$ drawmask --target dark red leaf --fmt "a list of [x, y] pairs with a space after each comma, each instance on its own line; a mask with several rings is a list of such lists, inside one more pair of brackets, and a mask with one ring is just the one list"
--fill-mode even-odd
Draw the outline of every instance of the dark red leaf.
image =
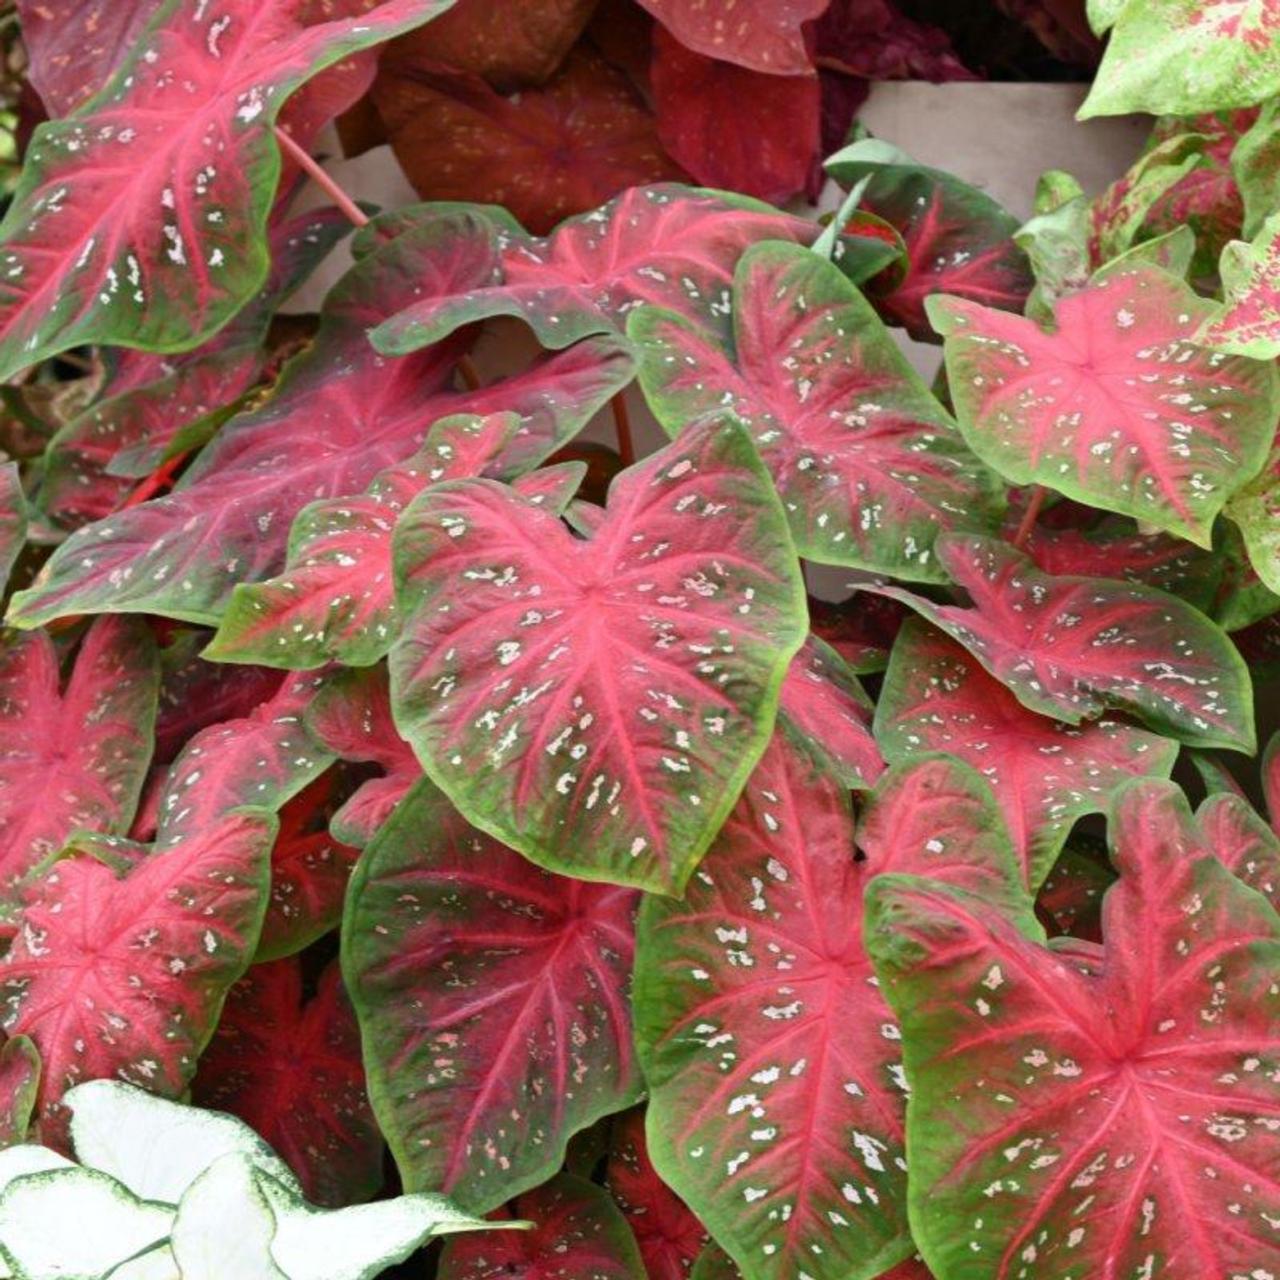
[[548, 232], [565, 217], [592, 209], [628, 187], [680, 178], [681, 172], [661, 147], [652, 114], [620, 73], [588, 50], [577, 49], [548, 83], [505, 98], [478, 76], [440, 66], [387, 64], [378, 81], [374, 97], [401, 165], [420, 197], [433, 200], [469, 200], [503, 205], [536, 234]]
[[191, 1094], [198, 1105], [234, 1114], [251, 1126], [293, 1170], [309, 1200], [328, 1207], [368, 1200], [381, 1187], [383, 1142], [366, 1097], [358, 1028], [335, 965], [324, 971], [316, 995], [304, 1000], [301, 966], [295, 958], [254, 965], [229, 991], [216, 1034], [201, 1057]]
[[781, 75], [812, 75], [812, 68], [801, 25], [821, 15], [830, 0], [737, 0], [732, 11], [720, 5], [679, 0], [639, 0], [642, 5], [683, 45], [708, 57], [733, 62], [756, 71]]
[[606, 1186], [629, 1223], [638, 1245], [649, 1280], [681, 1280], [689, 1274], [708, 1237], [698, 1220], [683, 1203], [659, 1178], [648, 1157], [644, 1131], [644, 1109], [637, 1108], [614, 1120], [606, 1174]]
[[816, 77], [766, 74], [690, 51], [660, 25], [654, 31], [654, 54], [650, 75], [660, 139], [674, 160], [703, 185], [737, 191], [775, 203], [782, 203], [805, 187], [819, 152], [820, 85]]
[[814, 25], [813, 36], [818, 66], [870, 81], [901, 80], [923, 80], [937, 82], [980, 79], [965, 67], [952, 48], [950, 37], [941, 28], [909, 18], [892, 0], [834, 0]]

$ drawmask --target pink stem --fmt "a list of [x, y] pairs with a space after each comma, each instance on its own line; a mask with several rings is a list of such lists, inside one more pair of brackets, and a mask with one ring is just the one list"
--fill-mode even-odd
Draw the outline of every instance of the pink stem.
[[1012, 540], [1012, 544], [1015, 549], [1023, 549], [1033, 530], [1047, 496], [1047, 490], [1042, 485], [1036, 485], [1026, 510]]
[[277, 125], [274, 130], [277, 140], [283, 149], [299, 166], [331, 199], [340, 211], [357, 227], [364, 227], [370, 220], [324, 169], [284, 130]]

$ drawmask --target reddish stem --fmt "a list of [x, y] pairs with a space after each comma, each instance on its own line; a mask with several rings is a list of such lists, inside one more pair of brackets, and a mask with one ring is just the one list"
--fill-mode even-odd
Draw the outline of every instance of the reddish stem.
[[474, 391], [480, 389], [482, 383], [475, 365], [468, 354], [463, 354], [458, 358], [457, 365], [458, 370], [464, 382], [469, 390]]
[[1012, 540], [1012, 546], [1019, 550], [1023, 549], [1033, 530], [1047, 496], [1047, 490], [1042, 485], [1035, 485], [1027, 508]]
[[619, 455], [624, 466], [631, 466], [635, 460], [629, 413], [623, 392], [618, 392], [610, 399], [614, 419]]
[[371, 221], [334, 180], [286, 131], [276, 125], [274, 132], [277, 140], [283, 149], [316, 184], [327, 194], [341, 212], [357, 227], [363, 227]]
[[184, 451], [164, 463], [148, 476], [118, 504], [116, 510], [125, 510], [147, 501], [161, 489], [171, 484], [176, 473], [189, 456], [191, 451]]

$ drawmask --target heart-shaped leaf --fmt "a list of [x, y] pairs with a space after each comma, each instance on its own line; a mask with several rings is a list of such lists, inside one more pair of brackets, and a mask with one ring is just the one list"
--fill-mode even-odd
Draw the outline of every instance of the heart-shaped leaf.
[[661, 1180], [649, 1160], [644, 1132], [645, 1110], [638, 1107], [613, 1121], [606, 1173], [606, 1186], [630, 1225], [640, 1251], [649, 1280], [685, 1280], [707, 1241], [707, 1234], [697, 1218]]
[[60, 1099], [68, 1088], [85, 1079], [111, 1076], [172, 1097], [182, 1093], [194, 1072], [197, 1055], [212, 1031], [228, 987], [241, 975], [253, 953], [266, 904], [273, 821], [266, 815], [240, 810], [139, 862], [122, 876], [88, 854], [61, 860], [27, 888], [15, 939], [0, 961], [0, 1019], [7, 1034], [29, 1036], [44, 1063], [39, 1096], [41, 1132], [46, 1141], [57, 1142], [66, 1123]]
[[337, 839], [359, 846], [365, 846], [406, 793], [424, 774], [411, 747], [401, 738], [394, 723], [385, 667], [340, 670], [326, 677], [307, 713], [307, 724], [314, 737], [342, 760], [373, 763], [383, 770], [383, 775], [363, 782], [331, 819], [331, 831]]
[[342, 934], [344, 974], [360, 1021], [371, 1098], [407, 1188], [439, 1187], [466, 1208], [482, 1213], [544, 1180], [560, 1166], [571, 1134], [635, 1101], [641, 1089], [631, 1038], [628, 996], [636, 893], [618, 888], [564, 879], [541, 870], [468, 825], [429, 781], [423, 780], [396, 810], [367, 849], [352, 880]]
[[202, 1056], [192, 1090], [197, 1105], [231, 1113], [250, 1125], [292, 1168], [309, 1200], [326, 1207], [369, 1199], [382, 1185], [382, 1140], [366, 1096], [358, 1029], [335, 966], [326, 970], [312, 999], [304, 1000], [302, 968], [296, 958], [255, 965], [231, 988], [215, 1035]]
[[1106, 26], [1114, 25], [1094, 86], [1080, 112], [1080, 118], [1136, 112], [1180, 116], [1257, 104], [1280, 91], [1280, 13], [1272, 3], [1241, 3], [1237, 0], [1157, 0], [1153, 3], [1123, 4], [1109, 0], [1104, 11]]
[[1262, 467], [1280, 409], [1280, 382], [1269, 365], [1202, 350], [1189, 341], [1211, 308], [1175, 278], [1150, 266], [1114, 271], [1057, 303], [1055, 332], [1044, 332], [1031, 320], [956, 299], [931, 299], [928, 312], [936, 328], [945, 335], [948, 381], [963, 434], [975, 452], [1014, 484], [1041, 483], [1093, 506], [1133, 516], [1209, 548], [1212, 522], [1229, 495]]
[[161, 351], [193, 347], [223, 326], [264, 282], [268, 264], [264, 231], [281, 167], [272, 125], [288, 96], [323, 69], [352, 53], [419, 25], [447, 6], [443, 0], [350, 0], [328, 7], [320, 22], [296, 0], [221, 0], [205, 5], [167, 4], [134, 47], [125, 66], [84, 112], [40, 126], [28, 150], [20, 184], [0, 230], [0, 375], [7, 377], [33, 362], [89, 340]]
[[488, 480], [445, 483], [421, 496], [403, 514], [395, 535], [396, 578], [406, 617], [404, 634], [390, 656], [395, 719], [427, 770], [468, 819], [547, 868], [664, 891], [679, 890], [708, 846], [769, 739], [785, 668], [806, 635], [804, 596], [780, 504], [743, 428], [707, 421], [615, 478], [595, 535], [575, 539], [556, 517]]
[[1280, 839], [1243, 797], [1228, 793], [1218, 793], [1208, 797], [1195, 814], [1209, 850], [1242, 881], [1259, 892], [1275, 907], [1280, 908]]
[[1027, 708], [1075, 725], [1110, 708], [1134, 714], [1159, 732], [1192, 744], [1254, 750], [1252, 691], [1248, 668], [1227, 636], [1195, 609], [1158, 590], [1106, 579], [1043, 574], [1010, 545], [983, 537], [940, 539], [939, 555], [949, 575], [971, 595], [973, 608], [939, 604], [894, 587], [864, 588], [903, 602], [958, 641]]
[[1095, 970], [1087, 970], [1040, 944], [1028, 904], [1017, 919], [939, 883], [897, 876], [878, 880], [868, 895], [868, 941], [887, 997], [902, 1020], [908, 1081], [912, 1227], [926, 1260], [941, 1280], [1025, 1276], [1045, 1280], [1082, 1276], [1238, 1277], [1273, 1267], [1280, 1252], [1280, 1195], [1274, 1177], [1274, 1132], [1280, 1120], [1280, 1099], [1271, 1065], [1280, 1055], [1276, 967], [1280, 960], [1280, 919], [1261, 897], [1240, 884], [1206, 848], [1179, 790], [1163, 782], [1136, 782], [1125, 789], [1111, 812], [1111, 845], [1121, 878], [1104, 903], [1105, 949]]
[[0, 883], [6, 899], [14, 884], [62, 847], [77, 828], [116, 835], [128, 831], [150, 760], [159, 681], [159, 665], [150, 631], [142, 621], [103, 618], [88, 631], [65, 685], [61, 681], [58, 650], [47, 632], [8, 636], [0, 650]]
[[1034, 283], [1026, 256], [1012, 238], [1020, 223], [988, 195], [947, 173], [917, 164], [910, 157], [871, 139], [847, 147], [827, 161], [828, 172], [850, 188], [866, 178], [859, 208], [882, 219], [899, 233], [905, 246], [906, 262], [867, 284], [869, 295], [887, 322], [900, 325], [917, 341], [937, 341], [923, 306], [930, 295], [944, 293], [1019, 313]]
[[899, 1031], [877, 991], [862, 941], [862, 894], [869, 879], [882, 871], [910, 868], [994, 894], [1015, 864], [991, 792], [965, 765], [941, 758], [885, 775], [858, 838], [867, 858], [855, 860], [853, 818], [847, 792], [778, 734], [683, 900], [647, 897], [638, 930], [635, 1004], [637, 1035], [650, 1093], [648, 1128], [650, 1154], [657, 1169], [753, 1280], [809, 1275], [816, 1280], [869, 1280], [910, 1254], [902, 1137], [904, 1094]]
[[646, 1280], [645, 1267], [625, 1218], [603, 1189], [582, 1178], [563, 1173], [550, 1182], [519, 1197], [513, 1208], [535, 1224], [532, 1230], [470, 1240], [463, 1237], [447, 1242], [440, 1261], [439, 1280], [485, 1280], [496, 1275], [516, 1280], [558, 1280], [572, 1276], [603, 1280]]
[[1082, 814], [1104, 810], [1112, 793], [1125, 782], [1143, 774], [1167, 777], [1178, 754], [1177, 744], [1152, 733], [1107, 719], [1071, 726], [1029, 711], [962, 646], [914, 618], [904, 625], [895, 645], [876, 711], [876, 739], [888, 760], [896, 764], [932, 752], [949, 752], [974, 767], [991, 784], [1033, 893], [1055, 862], [1071, 827]]
[[364, 256], [328, 297], [320, 332], [309, 350], [289, 365], [273, 397], [264, 406], [233, 419], [196, 461], [172, 495], [141, 504], [80, 530], [57, 549], [31, 588], [13, 599], [9, 619], [25, 626], [69, 613], [139, 611], [216, 624], [236, 584], [268, 577], [283, 567], [290, 523], [309, 500], [358, 494], [378, 472], [413, 456], [431, 423], [453, 412], [516, 412], [525, 420], [511, 451], [510, 466], [533, 465], [572, 435], [631, 377], [632, 364], [618, 340], [600, 338], [474, 393], [448, 389], [456, 349], [446, 346], [397, 362], [378, 356], [369, 347], [365, 330], [421, 292], [488, 279], [491, 269], [490, 231], [475, 215], [463, 213], [427, 220]]
[[629, 190], [599, 210], [568, 220], [543, 240], [507, 236], [501, 256], [501, 281], [481, 287], [423, 290], [425, 296], [379, 326], [371, 336], [376, 348], [391, 354], [409, 353], [441, 339], [467, 323], [498, 315], [515, 315], [527, 321], [545, 347], [561, 348], [591, 334], [620, 331], [628, 311], [642, 302], [670, 308], [689, 318], [709, 322], [729, 314], [728, 289], [738, 257], [753, 242], [773, 238], [807, 243], [815, 236], [813, 225], [743, 197], [661, 185]]
[[997, 521], [1001, 496], [996, 479], [970, 454], [944, 410], [921, 383], [864, 297], [835, 267], [803, 247], [766, 242], [744, 253], [735, 273], [732, 305], [733, 337], [730, 343], [675, 313], [643, 308], [629, 321], [628, 333], [641, 349], [641, 382], [658, 419], [674, 434], [699, 415], [731, 413], [747, 425], [779, 489], [799, 552], [810, 560], [855, 566], [904, 577], [941, 580], [932, 545], [939, 531], [992, 529]]

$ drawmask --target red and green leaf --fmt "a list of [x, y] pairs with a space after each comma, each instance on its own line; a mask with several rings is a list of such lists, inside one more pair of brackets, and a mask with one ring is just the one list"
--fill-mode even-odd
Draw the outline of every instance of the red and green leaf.
[[868, 940], [886, 996], [902, 1020], [908, 1081], [912, 1227], [927, 1262], [944, 1280], [1108, 1276], [1243, 1276], [1273, 1266], [1280, 1251], [1280, 1194], [1276, 1184], [1274, 1131], [1280, 1118], [1274, 1063], [1280, 1057], [1275, 970], [1280, 958], [1280, 919], [1262, 898], [1240, 884], [1208, 850], [1179, 791], [1168, 783], [1138, 782], [1125, 789], [1111, 811], [1111, 846], [1121, 877], [1104, 902], [1104, 948], [1095, 965], [1078, 965], [1042, 944], [1028, 904], [1014, 916], [936, 882], [896, 876], [879, 880], [868, 897]]
[[0, 591], [4, 590], [15, 561], [25, 544], [28, 520], [26, 499], [23, 491], [19, 467], [15, 462], [0, 464]]
[[476, 216], [463, 213], [428, 220], [365, 255], [328, 297], [320, 332], [309, 350], [289, 365], [273, 397], [264, 406], [232, 419], [189, 469], [174, 492], [80, 529], [56, 550], [31, 588], [13, 598], [9, 620], [25, 626], [69, 613], [142, 611], [216, 625], [236, 584], [270, 577], [285, 565], [289, 525], [310, 500], [357, 495], [384, 469], [404, 462], [418, 450], [431, 423], [454, 412], [517, 412], [524, 420], [508, 460], [512, 467], [534, 464], [575, 433], [631, 377], [632, 363], [617, 339], [596, 339], [475, 392], [458, 392], [448, 386], [457, 352], [449, 344], [404, 360], [388, 360], [369, 349], [365, 330], [434, 283], [486, 280], [491, 270], [490, 231]]
[[605, 1178], [607, 1188], [630, 1225], [641, 1254], [649, 1280], [685, 1280], [707, 1241], [707, 1234], [698, 1219], [660, 1179], [649, 1160], [644, 1132], [645, 1109], [637, 1108], [614, 1120]]
[[197, 1057], [213, 1030], [226, 992], [250, 962], [266, 905], [273, 820], [267, 815], [241, 809], [133, 865], [123, 876], [88, 853], [61, 859], [27, 887], [14, 941], [0, 961], [0, 1024], [9, 1036], [26, 1035], [35, 1045], [44, 1064], [38, 1096], [42, 1140], [61, 1146], [67, 1117], [59, 1101], [66, 1090], [83, 1079], [116, 1078], [171, 1098], [180, 1096], [194, 1073]]
[[504, 236], [498, 281], [468, 288], [420, 290], [425, 296], [376, 328], [371, 338], [378, 349], [394, 355], [411, 352], [438, 341], [470, 322], [504, 314], [524, 319], [545, 347], [561, 348], [592, 334], [620, 332], [627, 312], [642, 303], [669, 308], [693, 320], [712, 323], [729, 315], [729, 289], [737, 259], [754, 242], [771, 238], [808, 243], [817, 235], [812, 224], [743, 197], [661, 185], [629, 190], [601, 209], [567, 221], [543, 240]]
[[899, 600], [959, 642], [1028, 709], [1075, 725], [1114, 709], [1134, 715], [1157, 731], [1189, 744], [1252, 751], [1255, 743], [1250, 673], [1228, 636], [1191, 606], [1156, 589], [1107, 579], [1043, 574], [1010, 545], [987, 538], [957, 536], [939, 540], [940, 559], [953, 580], [968, 592], [973, 607], [939, 604], [896, 587], [862, 588]]
[[215, 1035], [202, 1055], [191, 1093], [198, 1105], [238, 1116], [257, 1132], [295, 1173], [308, 1200], [329, 1208], [369, 1199], [382, 1186], [382, 1140], [366, 1097], [358, 1028], [335, 965], [323, 972], [316, 995], [304, 1000], [302, 968], [295, 958], [254, 965], [230, 989]]
[[1280, 838], [1240, 795], [1222, 792], [1210, 795], [1195, 814], [1210, 851], [1242, 881], [1262, 894], [1273, 907], [1280, 909]]
[[279, 176], [281, 158], [271, 129], [286, 99], [312, 77], [346, 56], [423, 23], [445, 6], [441, 0], [351, 0], [326, 7], [320, 22], [296, 0], [218, 0], [217, 4], [164, 6], [104, 92], [74, 116], [39, 126], [26, 155], [22, 178], [0, 230], [0, 370], [6, 378], [35, 361], [88, 341], [165, 351], [194, 347], [230, 320], [261, 286], [268, 268], [265, 227]]
[[1072, 826], [1083, 814], [1105, 810], [1113, 793], [1126, 782], [1141, 775], [1168, 777], [1179, 751], [1176, 742], [1107, 718], [1072, 726], [1030, 711], [962, 646], [918, 620], [909, 620], [898, 635], [876, 710], [876, 739], [889, 762], [899, 763], [933, 752], [947, 752], [966, 762], [985, 777], [992, 788], [1033, 893], [1053, 865]]
[[129, 829], [152, 754], [160, 667], [149, 628], [139, 621], [104, 618], [88, 630], [65, 684], [60, 674], [60, 653], [48, 633], [8, 634], [0, 651], [0, 891], [7, 901], [15, 885], [62, 847], [77, 829], [120, 835]]
[[1251, 566], [1263, 583], [1274, 592], [1280, 592], [1280, 441], [1276, 441], [1260, 473], [1236, 493], [1227, 504], [1226, 513], [1239, 528]]
[[642, 1087], [631, 1041], [629, 989], [636, 894], [632, 891], [552, 876], [468, 825], [431, 783], [422, 780], [366, 849], [352, 881], [343, 929], [343, 970], [361, 1025], [370, 1097], [408, 1190], [441, 1190], [473, 1213], [487, 1212], [556, 1172], [572, 1134], [636, 1101]]
[[397, 589], [405, 615], [404, 633], [390, 655], [394, 716], [429, 774], [471, 821], [551, 870], [665, 891], [680, 890], [714, 836], [769, 739], [783, 676], [807, 631], [803, 590], [780, 504], [743, 428], [710, 422], [690, 427], [677, 441], [620, 474], [611, 485], [609, 505], [590, 538], [575, 538], [556, 517], [490, 480], [451, 482], [424, 493], [403, 514], [394, 537]]
[[364, 781], [331, 819], [330, 828], [336, 839], [358, 846], [365, 846], [411, 787], [423, 777], [423, 771], [411, 747], [400, 736], [393, 719], [386, 670], [382, 667], [340, 670], [326, 676], [307, 712], [306, 723], [313, 737], [344, 761], [367, 762], [381, 768], [382, 775]]
[[[408, 460], [379, 474], [364, 495], [321, 500], [304, 508], [293, 521], [284, 572], [266, 582], [237, 585], [206, 656], [216, 660], [308, 669], [332, 660], [355, 666], [369, 666], [390, 651], [400, 627], [392, 574], [392, 533], [400, 511], [425, 487], [448, 480], [481, 475], [498, 466], [520, 428], [522, 420], [515, 414], [499, 414], [484, 418], [464, 416], [444, 419], [432, 426], [421, 449]], [[548, 480], [542, 472], [515, 480], [516, 491], [538, 490]], [[551, 476], [552, 497], [563, 475]]]
[[790, 664], [780, 693], [779, 712], [788, 728], [823, 767], [851, 789], [869, 789], [884, 770], [884, 760], [871, 728], [874, 707], [851, 668], [836, 650], [817, 636], [811, 634]]
[[0, 1150], [25, 1141], [36, 1106], [41, 1066], [40, 1056], [33, 1042], [24, 1035], [5, 1040], [0, 1047]]
[[563, 1173], [546, 1184], [520, 1196], [512, 1205], [513, 1214], [534, 1224], [530, 1231], [507, 1231], [455, 1236], [447, 1242], [440, 1258], [439, 1280], [622, 1280], [647, 1280], [644, 1264], [625, 1218], [605, 1190], [582, 1178]]
[[988, 530], [997, 523], [1001, 497], [995, 478], [969, 453], [948, 416], [916, 375], [860, 292], [835, 267], [803, 247], [771, 243], [751, 248], [738, 263], [732, 299], [733, 337], [729, 343], [675, 313], [643, 308], [629, 321], [628, 333], [641, 349], [641, 382], [657, 417], [673, 434], [698, 417], [731, 414], [747, 426], [778, 487], [799, 553], [809, 559], [930, 581], [941, 578], [932, 547], [939, 532]]
[[762, 1280], [807, 1274], [815, 1280], [874, 1278], [913, 1252], [906, 1217], [901, 1036], [878, 992], [862, 942], [862, 894], [870, 878], [885, 870], [910, 868], [992, 893], [1017, 870], [990, 789], [961, 763], [938, 758], [883, 778], [858, 838], [866, 859], [855, 859], [853, 817], [847, 791], [779, 733], [682, 901], [648, 896], [638, 929], [635, 1005], [637, 1035], [650, 1093], [647, 1127], [650, 1155], [657, 1169], [749, 1276]]
[[845, 149], [828, 162], [828, 172], [849, 187], [867, 178], [859, 208], [884, 220], [903, 237], [907, 261], [868, 283], [867, 293], [887, 323], [901, 325], [916, 340], [937, 341], [923, 305], [930, 294], [943, 293], [1020, 314], [1034, 282], [1026, 256], [1013, 239], [1020, 223], [988, 195], [952, 176], [914, 163], [909, 157], [870, 140]]
[[1280, 89], [1280, 7], [1271, 0], [1161, 0], [1157, 3], [1108, 4], [1108, 25], [1114, 24], [1094, 86], [1080, 112], [1080, 118], [1136, 112], [1182, 116], [1231, 108], [1249, 107], [1274, 96]]
[[1150, 266], [1106, 273], [1088, 288], [1059, 300], [1054, 331], [1049, 334], [1030, 320], [955, 299], [934, 299], [928, 309], [936, 328], [945, 335], [948, 381], [962, 431], [973, 450], [1007, 479], [1018, 484], [1041, 483], [1093, 506], [1128, 514], [1207, 547], [1211, 545], [1211, 525], [1229, 496], [1262, 467], [1280, 409], [1280, 382], [1267, 364], [1202, 350], [1190, 340], [1211, 307], [1173, 277]]

